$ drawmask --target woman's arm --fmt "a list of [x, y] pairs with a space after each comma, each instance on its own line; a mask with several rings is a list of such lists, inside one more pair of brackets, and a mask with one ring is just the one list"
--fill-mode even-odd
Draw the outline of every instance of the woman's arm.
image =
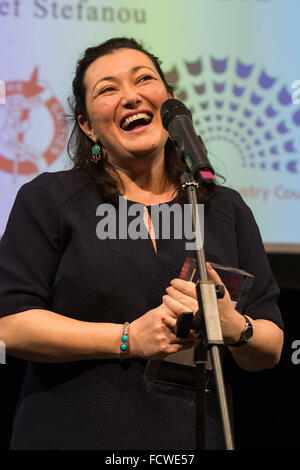
[[[251, 319], [251, 312], [244, 312], [251, 321], [253, 328], [253, 335], [251, 340], [247, 344], [237, 347], [232, 347], [228, 346], [230, 351], [239, 367], [248, 371], [258, 371], [274, 367], [278, 362], [280, 358], [283, 344], [283, 331], [274, 323], [270, 321], [262, 319]], [[171, 286], [167, 290], [168, 295], [164, 297], [163, 301], [170, 309], [178, 315], [185, 311], [192, 311], [196, 314], [198, 307], [195, 285], [190, 282], [176, 279], [171, 282]], [[241, 334], [245, 327], [245, 318], [233, 308], [228, 291], [225, 288], [225, 295], [223, 299], [219, 299], [218, 303], [221, 325], [225, 344], [230, 345], [238, 342]], [[214, 269], [207, 263], [208, 278], [216, 284], [222, 284], [222, 281]]]
[[11, 355], [25, 360], [54, 363], [80, 360], [84, 359], [115, 358], [119, 356], [119, 349], [121, 342], [122, 324], [114, 324], [85, 322], [66, 317], [45, 309], [32, 309], [0, 318], [0, 337], [5, 343], [7, 352]]
[[253, 326], [253, 337], [247, 344], [237, 347], [228, 347], [239, 367], [250, 372], [253, 372], [272, 368], [279, 362], [283, 345], [283, 331], [274, 323], [268, 320], [260, 319], [252, 320], [249, 314], [248, 316]]
[[[26, 360], [53, 363], [93, 359], [111, 359], [120, 357], [121, 338], [123, 331], [123, 324], [87, 322], [74, 319], [43, 309], [33, 309], [5, 316], [0, 318], [0, 339], [5, 342], [7, 352], [11, 355]], [[129, 329], [129, 356], [146, 358], [163, 357], [173, 352], [179, 352], [188, 341], [181, 341], [172, 333], [167, 325], [173, 314], [165, 305], [161, 304], [160, 306], [148, 312], [130, 324]]]

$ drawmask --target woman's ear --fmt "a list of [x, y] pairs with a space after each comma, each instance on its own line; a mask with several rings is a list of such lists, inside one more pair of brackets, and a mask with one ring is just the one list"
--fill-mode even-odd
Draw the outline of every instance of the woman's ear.
[[94, 142], [98, 141], [97, 140], [97, 137], [94, 132], [87, 117], [82, 116], [84, 115], [79, 115], [77, 120], [78, 122], [78, 124], [85, 134]]
[[172, 91], [173, 92], [168, 92], [168, 95], [169, 99], [174, 99], [174, 92]]

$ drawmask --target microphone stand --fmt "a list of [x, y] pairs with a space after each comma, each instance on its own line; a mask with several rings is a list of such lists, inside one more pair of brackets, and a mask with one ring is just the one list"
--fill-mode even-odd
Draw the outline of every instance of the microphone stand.
[[196, 330], [199, 334], [195, 343], [194, 352], [194, 361], [196, 365], [196, 440], [197, 450], [205, 450], [205, 420], [206, 398], [205, 384], [206, 382], [206, 366], [209, 358], [214, 372], [223, 429], [225, 446], [226, 450], [234, 450], [233, 440], [229, 416], [219, 349], [224, 343], [220, 321], [217, 301], [217, 297], [224, 297], [224, 286], [216, 286], [213, 282], [208, 280], [207, 274], [205, 257], [201, 232], [199, 225], [199, 219], [197, 211], [197, 191], [198, 184], [193, 178], [192, 174], [185, 170], [181, 178], [182, 186], [187, 192], [192, 211], [192, 218], [194, 231], [196, 235], [196, 252], [199, 280], [196, 286], [199, 310], [195, 316], [191, 313], [184, 313], [180, 315], [177, 321], [176, 332], [177, 337], [186, 337], [191, 329]]

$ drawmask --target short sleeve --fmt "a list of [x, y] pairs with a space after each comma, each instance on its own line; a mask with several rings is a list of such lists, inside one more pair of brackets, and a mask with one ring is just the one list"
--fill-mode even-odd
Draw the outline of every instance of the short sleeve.
[[280, 292], [279, 288], [273, 276], [265, 250], [259, 229], [251, 210], [237, 193], [238, 205], [237, 203], [236, 224], [237, 238], [240, 268], [245, 270], [254, 275], [255, 279], [246, 304], [244, 313], [255, 319], [261, 318], [272, 321], [277, 324], [280, 328], [284, 329], [281, 313], [277, 304]]
[[49, 182], [46, 177], [39, 176], [33, 181], [22, 186], [17, 195], [2, 239], [0, 243], [0, 316], [11, 314], [34, 308], [49, 309], [51, 305], [51, 288], [60, 258], [60, 248], [58, 214], [58, 209], [52, 196], [53, 190], [47, 188]]

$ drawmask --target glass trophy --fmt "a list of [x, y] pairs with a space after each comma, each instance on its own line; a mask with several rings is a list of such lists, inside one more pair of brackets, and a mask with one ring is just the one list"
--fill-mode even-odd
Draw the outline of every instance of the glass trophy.
[[[148, 360], [144, 373], [144, 378], [150, 381], [170, 384], [193, 389], [195, 388], [196, 370], [194, 359], [194, 345], [192, 347], [170, 355], [161, 360]], [[216, 270], [229, 293], [234, 307], [238, 312], [242, 313], [254, 280], [254, 276], [243, 270], [236, 268], [224, 266], [211, 262], [208, 263]], [[191, 257], [187, 257], [181, 271], [179, 278], [197, 283], [198, 279], [196, 260]], [[211, 370], [210, 360], [208, 362], [207, 369]], [[207, 374], [209, 382], [210, 374]], [[209, 389], [209, 383], [206, 385]]]

